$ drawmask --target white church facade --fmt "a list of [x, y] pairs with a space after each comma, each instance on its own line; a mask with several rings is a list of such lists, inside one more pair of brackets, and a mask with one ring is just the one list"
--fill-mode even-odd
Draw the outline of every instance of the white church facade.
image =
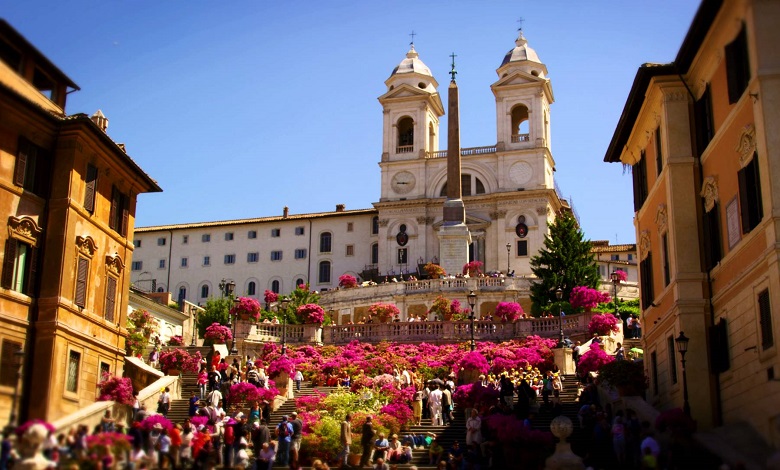
[[[364, 280], [418, 275], [418, 266], [441, 258], [439, 232], [442, 223], [447, 181], [447, 151], [439, 148], [440, 119], [445, 115], [436, 80], [413, 46], [387, 79], [385, 92], [378, 99], [382, 107], [383, 131], [380, 200], [371, 208], [354, 210], [338, 205], [335, 211], [291, 215], [286, 207], [280, 215], [245, 219], [136, 228], [131, 282], [139, 289], [173, 292], [173, 297], [200, 304], [219, 294], [219, 282], [225, 278], [236, 282], [236, 294], [262, 298], [266, 289], [285, 294], [298, 284], [307, 282], [314, 291], [334, 290], [342, 273], [354, 275]], [[554, 181], [555, 161], [551, 152], [550, 111], [554, 98], [546, 66], [520, 33], [514, 47], [507, 53], [497, 71], [498, 80], [490, 86], [495, 97], [497, 134], [494, 145], [461, 149], [461, 189], [471, 241], [467, 259], [481, 261], [485, 272], [513, 273], [516, 278], [531, 277], [530, 258], [542, 247], [548, 224], [561, 210], [572, 210], [556, 190]]]

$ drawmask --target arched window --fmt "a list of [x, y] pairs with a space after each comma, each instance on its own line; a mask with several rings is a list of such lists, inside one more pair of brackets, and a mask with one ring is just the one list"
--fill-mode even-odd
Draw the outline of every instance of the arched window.
[[[485, 187], [483, 182], [477, 177], [470, 174], [461, 174], [461, 192], [463, 196], [469, 196], [479, 194], [485, 194]], [[447, 197], [447, 183], [445, 182], [440, 193], [440, 197]]]
[[518, 105], [512, 109], [512, 129], [511, 143], [526, 142], [530, 141], [529, 132], [529, 124], [528, 120], [529, 116], [528, 109], [525, 105]]
[[375, 243], [371, 245], [371, 264], [375, 264], [374, 265], [378, 264], [379, 252], [379, 248], [378, 243]]
[[187, 291], [186, 287], [183, 287], [183, 286], [179, 288], [178, 295], [178, 299], [186, 299]]
[[205, 284], [201, 286], [200, 298], [208, 298], [209, 296], [209, 286], [206, 284]]
[[321, 261], [319, 264], [319, 272], [318, 283], [331, 283], [331, 265], [330, 261]]
[[159, 293], [165, 292], [165, 288], [163, 287], [158, 287], [157, 290], [158, 294]]
[[320, 253], [330, 253], [331, 251], [332, 234], [329, 232], [324, 232], [320, 234], [320, 250], [319, 248]]
[[372, 219], [372, 225], [371, 234], [376, 236], [379, 232], [379, 217], [375, 215]]
[[404, 117], [397, 123], [398, 141], [397, 153], [408, 153], [413, 151], [414, 147], [414, 121], [409, 117]]
[[252, 296], [256, 295], [256, 283], [253, 281], [252, 281], [248, 283], [247, 288], [247, 294], [248, 296]]
[[276, 293], [277, 295], [280, 291], [280, 281], [278, 280], [273, 280], [271, 284], [271, 288], [272, 292]]
[[295, 285], [296, 287], [301, 285], [305, 285], [305, 283], [303, 279], [302, 278], [298, 278], [297, 280], [296, 278]]

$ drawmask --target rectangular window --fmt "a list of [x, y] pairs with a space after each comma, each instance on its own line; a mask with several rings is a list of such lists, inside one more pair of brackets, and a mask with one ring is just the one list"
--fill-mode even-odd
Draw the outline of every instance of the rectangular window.
[[371, 234], [374, 235], [378, 235], [379, 231], [379, 220], [378, 216], [374, 216], [372, 219]]
[[655, 133], [655, 143], [656, 161], [656, 165], [657, 175], [660, 175], [663, 169], [663, 158], [661, 138], [661, 129], [660, 124]]
[[66, 391], [75, 393], [78, 389], [78, 383], [81, 355], [79, 352], [71, 350], [69, 353], [66, 381]]
[[109, 227], [126, 238], [129, 219], [129, 197], [123, 193], [115, 186], [113, 186], [112, 193], [111, 206], [109, 216]]
[[677, 384], [678, 380], [677, 365], [676, 353], [675, 342], [673, 336], [669, 336], [667, 339], [667, 346], [669, 365], [670, 378], [672, 384]]
[[186, 257], [182, 257], [181, 260], [180, 267], [184, 268], [188, 267], [188, 258]]
[[2, 273], [2, 287], [19, 292], [24, 294], [31, 295], [34, 287], [34, 279], [37, 263], [36, 256], [37, 250], [33, 247], [15, 239], [9, 237], [6, 241]]
[[271, 236], [275, 238], [278, 237], [280, 237], [280, 230], [279, 228], [275, 228], [271, 230]]
[[210, 266], [210, 256], [204, 256], [203, 261], [203, 265], [206, 266]]
[[300, 226], [295, 228], [295, 235], [300, 236], [304, 235], [305, 233], [305, 228], [302, 226]]
[[722, 258], [721, 235], [720, 219], [719, 214], [720, 206], [716, 202], [713, 207], [703, 215], [704, 221], [703, 225], [704, 237], [705, 268], [708, 271], [712, 270], [719, 262]]
[[630, 252], [627, 256], [627, 260], [630, 261], [634, 260], [633, 259], [633, 254], [630, 254]]
[[761, 345], [763, 350], [770, 348], [774, 345], [773, 336], [770, 300], [768, 288], [758, 294], [759, 319], [761, 334]]
[[251, 252], [247, 254], [247, 262], [250, 263], [257, 263], [259, 260], [259, 252]]
[[211, 239], [210, 234], [203, 234], [202, 237], [202, 241], [203, 243], [207, 243], [211, 241]]
[[132, 264], [132, 268], [131, 266], [132, 271], [141, 271], [143, 268], [143, 262], [141, 261], [133, 261]]
[[353, 224], [353, 222], [348, 222], [347, 225], [347, 232], [352, 232], [354, 227]]
[[165, 246], [167, 242], [167, 240], [165, 237], [161, 237], [157, 239], [157, 245], [160, 246]]
[[641, 283], [640, 287], [641, 301], [641, 308], [644, 310], [650, 307], [654, 300], [653, 274], [652, 265], [652, 253], [648, 253], [646, 258], [640, 263], [640, 275]]
[[710, 89], [708, 84], [704, 93], [694, 104], [695, 128], [697, 151], [698, 156], [701, 157], [714, 135], [714, 123]]
[[224, 255], [224, 264], [229, 265], [235, 264], [235, 254], [228, 254]]
[[21, 136], [18, 145], [18, 150], [15, 169], [14, 170], [14, 184], [42, 197], [47, 197], [48, 191], [50, 172], [50, 162], [48, 156], [44, 150]]
[[133, 244], [135, 248], [140, 248], [142, 245], [142, 241], [140, 240], [135, 240], [134, 239]]
[[397, 264], [404, 265], [402, 264], [407, 264], [408, 250], [405, 248], [399, 248], [397, 254]]
[[225, 239], [225, 241], [233, 241], [234, 239], [234, 233], [232, 232], [227, 232], [224, 237]]
[[5, 339], [2, 342], [2, 346], [0, 356], [0, 385], [8, 387], [15, 387], [18, 379], [18, 366], [16, 363], [16, 352], [22, 349], [22, 344]]
[[668, 247], [668, 234], [664, 233], [662, 237], [662, 259], [663, 267], [662, 265], [663, 272], [664, 286], [668, 286], [670, 282], [670, 263]]
[[345, 255], [348, 256], [354, 256], [354, 245], [346, 245], [346, 251]]
[[305, 249], [296, 249], [295, 252], [295, 259], [305, 259], [307, 256], [307, 250]]
[[166, 267], [166, 259], [160, 259], [158, 265], [158, 269], [165, 269]]
[[89, 261], [87, 258], [79, 256], [77, 262], [77, 272], [75, 289], [74, 302], [79, 308], [85, 308], [86, 303], [89, 268]]
[[117, 278], [108, 275], [106, 286], [105, 308], [104, 317], [106, 320], [113, 323], [114, 321], [116, 300], [117, 288]]
[[610, 260], [613, 261], [619, 261], [620, 259], [620, 258], [619, 254], [614, 254], [610, 255]]
[[750, 69], [746, 28], [744, 23], [741, 30], [735, 39], [729, 44], [725, 48], [729, 104], [736, 103], [740, 98], [747, 87], [750, 80]]
[[657, 356], [655, 350], [651, 354], [651, 370], [653, 393], [654, 395], [658, 395], [659, 391], [658, 382], [658, 375]]
[[190, 235], [183, 235], [182, 238], [182, 244], [188, 244], [189, 236]]
[[256, 239], [257, 237], [257, 231], [253, 230], [249, 230], [251, 231], [248, 231], [248, 239]]
[[520, 257], [524, 257], [528, 256], [528, 241], [526, 240], [518, 240], [517, 243], [517, 256]]
[[280, 250], [276, 250], [278, 251], [273, 251], [271, 252], [270, 257], [271, 261], [281, 261], [283, 252]]
[[632, 166], [633, 185], [634, 195], [634, 210], [639, 211], [643, 205], [648, 195], [647, 169], [646, 156], [644, 151], [642, 151], [640, 157], [640, 161]]
[[110, 366], [108, 363], [100, 361], [100, 371], [99, 380], [101, 380], [106, 376], [110, 375]]
[[323, 232], [320, 236], [320, 244], [319, 249], [320, 253], [330, 253], [331, 251], [332, 237], [330, 232]]
[[763, 211], [761, 193], [760, 174], [758, 164], [758, 157], [755, 153], [750, 162], [742, 169], [738, 173], [739, 195], [741, 220], [742, 224], [742, 233], [746, 234], [750, 232], [759, 224], [763, 217]]
[[375, 243], [371, 245], [371, 264], [376, 265], [378, 264], [379, 252], [379, 247], [377, 243]]
[[331, 279], [331, 263], [327, 261], [323, 261], [319, 263], [318, 275], [319, 273], [318, 280], [319, 283], [330, 283]]
[[95, 199], [97, 184], [98, 170], [96, 166], [89, 164], [88, 163], [85, 178], [85, 186], [84, 209], [91, 214], [94, 212], [95, 206]]

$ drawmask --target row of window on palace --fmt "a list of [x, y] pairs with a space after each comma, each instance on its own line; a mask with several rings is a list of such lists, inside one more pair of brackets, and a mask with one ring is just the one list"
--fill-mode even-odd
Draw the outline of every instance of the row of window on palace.
[[[738, 194], [726, 203], [728, 245], [729, 251], [741, 240], [742, 236], [751, 232], [762, 221], [763, 213], [758, 155], [754, 153], [751, 159], [737, 174], [738, 186]], [[750, 70], [746, 29], [744, 25], [741, 32], [725, 49], [729, 104], [734, 104], [741, 98], [748, 86], [750, 79]], [[721, 237], [721, 211], [720, 202], [716, 201], [713, 206], [702, 210], [702, 223], [704, 235], [704, 266], [708, 271], [713, 269], [722, 259], [724, 252]], [[704, 93], [694, 104], [694, 131], [697, 155], [700, 159], [715, 134], [712, 101], [713, 97], [708, 84]], [[640, 160], [632, 167], [634, 194], [634, 209], [639, 212], [648, 197], [647, 159], [643, 149]], [[654, 301], [652, 253], [648, 254], [640, 264], [642, 307], [647, 308]], [[661, 269], [665, 288], [670, 282], [670, 268], [668, 238], [664, 233], [661, 238]], [[664, 161], [661, 142], [661, 129], [660, 124], [654, 135], [656, 171], [658, 176], [662, 173]], [[702, 198], [702, 206], [706, 201]]]

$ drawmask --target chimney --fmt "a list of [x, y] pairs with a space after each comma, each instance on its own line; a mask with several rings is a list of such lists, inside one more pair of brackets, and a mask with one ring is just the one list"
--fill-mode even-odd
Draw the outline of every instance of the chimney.
[[108, 120], [102, 112], [101, 110], [98, 110], [91, 116], [91, 120], [104, 132], [106, 132], [108, 125]]
[[345, 208], [345, 204], [337, 204], [336, 207], [336, 212], [344, 212]]
[[288, 206], [284, 206], [283, 209], [283, 218], [288, 218], [289, 210]]

